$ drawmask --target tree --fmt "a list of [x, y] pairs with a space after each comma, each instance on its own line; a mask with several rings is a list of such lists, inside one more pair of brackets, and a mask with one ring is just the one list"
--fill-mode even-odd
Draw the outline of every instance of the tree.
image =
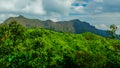
[[111, 24], [109, 28], [111, 29], [109, 30], [107, 30], [107, 32], [110, 36], [112, 38], [116, 38], [116, 36], [117, 26], [115, 24]]
[[17, 23], [17, 21], [12, 21], [8, 26], [12, 36], [10, 37], [13, 39], [14, 43], [15, 43], [17, 39], [22, 40], [24, 39], [24, 35], [25, 29], [21, 24]]
[[1, 24], [0, 27], [0, 41], [4, 41], [5, 40], [10, 36], [10, 32], [8, 26], [4, 24]]
[[25, 34], [25, 29], [22, 25], [17, 23], [16, 21], [13, 21], [8, 24], [4, 24], [0, 25], [0, 42], [2, 42], [8, 39], [9, 39], [13, 40], [14, 44], [12, 45], [16, 45], [17, 41], [18, 42], [24, 41], [23, 40], [25, 37], [24, 32]]

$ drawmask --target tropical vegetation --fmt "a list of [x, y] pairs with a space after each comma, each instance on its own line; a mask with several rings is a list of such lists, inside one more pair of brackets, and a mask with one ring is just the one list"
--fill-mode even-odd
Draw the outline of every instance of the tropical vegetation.
[[107, 38], [88, 32], [80, 34], [76, 34], [61, 32], [56, 32], [51, 30], [40, 28], [26, 28], [19, 24], [15, 21], [14, 21], [9, 24], [1, 24], [0, 27], [0, 68], [120, 68], [120, 40], [116, 39]]

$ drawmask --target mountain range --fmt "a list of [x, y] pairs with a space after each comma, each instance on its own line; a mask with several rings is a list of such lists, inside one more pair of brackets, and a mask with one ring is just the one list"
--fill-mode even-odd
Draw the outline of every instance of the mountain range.
[[21, 15], [17, 16], [19, 17], [11, 17], [5, 20], [4, 23], [5, 24], [7, 24], [13, 21], [16, 21], [22, 25], [29, 28], [32, 27], [38, 27], [52, 30], [62, 32], [66, 32], [79, 34], [80, 33], [89, 32], [97, 34], [105, 37], [108, 36], [106, 32], [106, 30], [101, 30], [94, 27], [96, 26], [93, 26], [86, 22], [81, 21], [78, 19], [71, 20], [67, 21], [61, 21], [55, 22], [51, 20], [41, 21], [43, 20], [35, 19], [29, 19]]

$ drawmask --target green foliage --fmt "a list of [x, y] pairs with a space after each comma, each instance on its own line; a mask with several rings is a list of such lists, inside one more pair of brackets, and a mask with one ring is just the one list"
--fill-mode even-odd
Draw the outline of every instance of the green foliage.
[[5, 42], [4, 41], [8, 40], [8, 39], [13, 41], [13, 45], [17, 45], [18, 42], [22, 42], [24, 40], [25, 36], [24, 31], [25, 33], [25, 28], [21, 25], [19, 24], [15, 21], [12, 22], [7, 25], [4, 24], [0, 26], [0, 34], [1, 32], [0, 37], [1, 42]]
[[31, 28], [27, 29], [22, 26], [16, 22], [14, 21], [7, 25], [1, 25], [0, 28], [0, 68], [42, 68], [84, 68], [119, 68], [120, 66], [120, 40], [111, 39], [102, 37], [88, 32], [81, 34], [77, 34], [63, 33], [55, 32], [53, 31], [40, 28]]
[[116, 38], [116, 34], [117, 26], [115, 24], [111, 24], [113, 25], [110, 25], [110, 30], [107, 30], [107, 32], [110, 36], [110, 38]]

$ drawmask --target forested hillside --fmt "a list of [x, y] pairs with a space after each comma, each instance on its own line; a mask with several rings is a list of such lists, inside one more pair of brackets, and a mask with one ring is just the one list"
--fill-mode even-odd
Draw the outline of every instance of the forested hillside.
[[80, 34], [74, 34], [62, 32], [57, 32], [41, 28], [26, 28], [14, 21], [7, 25], [1, 24], [0, 27], [0, 68], [120, 68], [120, 40], [105, 38], [89, 32], [84, 33]]

